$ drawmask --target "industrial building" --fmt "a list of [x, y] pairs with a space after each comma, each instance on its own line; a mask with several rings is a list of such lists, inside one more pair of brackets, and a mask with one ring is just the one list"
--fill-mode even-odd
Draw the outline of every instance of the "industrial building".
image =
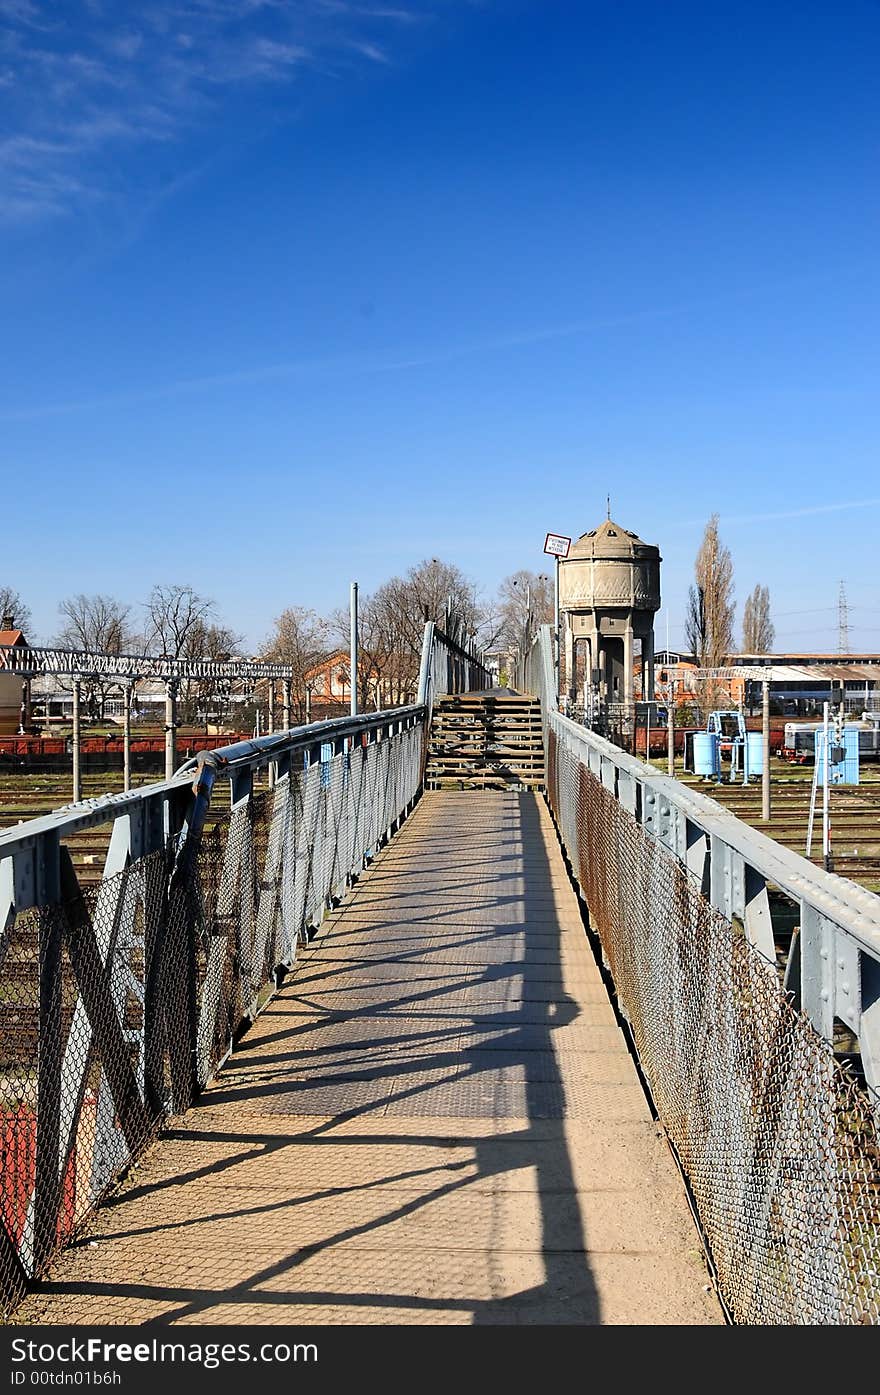
[[[770, 686], [771, 710], [787, 716], [811, 716], [820, 714], [825, 700], [838, 707], [842, 700], [848, 713], [880, 710], [880, 653], [825, 654], [802, 652], [783, 652], [774, 654], [739, 653], [726, 656], [723, 666], [729, 669], [763, 669]], [[655, 656], [657, 698], [667, 702], [671, 695], [676, 707], [693, 701], [697, 695], [698, 663], [694, 654], [663, 650]], [[762, 681], [732, 673], [722, 681], [727, 701], [748, 711], [760, 710]]]

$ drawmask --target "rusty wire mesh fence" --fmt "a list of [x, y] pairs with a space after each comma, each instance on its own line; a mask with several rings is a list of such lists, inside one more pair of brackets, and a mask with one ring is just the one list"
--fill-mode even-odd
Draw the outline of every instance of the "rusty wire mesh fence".
[[217, 1070], [241, 1024], [254, 1016], [332, 898], [339, 897], [413, 802], [421, 784], [425, 728], [416, 719], [375, 733], [320, 747], [320, 758], [285, 772], [270, 790], [254, 791], [252, 778], [240, 784], [231, 809], [218, 813], [197, 838], [183, 827], [160, 846], [93, 886], [81, 887], [67, 847], [58, 845], [61, 897], [51, 903], [13, 911], [0, 931], [0, 1297], [7, 1314], [170, 1115], [182, 1113]]
[[876, 1324], [880, 1319], [880, 1152], [876, 1117], [868, 1096], [805, 1017], [793, 1009], [772, 966], [749, 944], [742, 931], [711, 905], [683, 864], [636, 821], [557, 733], [555, 718], [548, 731], [548, 794], [574, 871], [581, 885], [658, 1112], [684, 1168], [715, 1265], [722, 1294], [736, 1322], [754, 1324]]

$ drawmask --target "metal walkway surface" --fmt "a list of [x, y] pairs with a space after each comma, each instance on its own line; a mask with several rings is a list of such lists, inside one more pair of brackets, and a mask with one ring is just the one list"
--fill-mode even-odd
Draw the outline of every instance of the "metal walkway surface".
[[426, 793], [413, 814], [304, 951], [290, 980], [254, 1025], [201, 1102], [165, 1134], [15, 1316], [19, 1323], [231, 1323], [700, 1324], [721, 1322], [677, 1170], [649, 1110], [590, 949], [546, 805], [532, 793]]

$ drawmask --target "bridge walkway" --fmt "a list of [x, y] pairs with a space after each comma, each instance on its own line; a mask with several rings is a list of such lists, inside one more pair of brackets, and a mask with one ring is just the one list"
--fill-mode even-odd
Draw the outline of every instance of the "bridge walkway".
[[172, 1125], [17, 1314], [17, 1322], [66, 1324], [453, 1323], [701, 1324], [721, 1322], [679, 1177], [649, 1110], [589, 947], [546, 806], [532, 793], [429, 792], [337, 912], [328, 917], [289, 980], [243, 1040], [200, 1104]]

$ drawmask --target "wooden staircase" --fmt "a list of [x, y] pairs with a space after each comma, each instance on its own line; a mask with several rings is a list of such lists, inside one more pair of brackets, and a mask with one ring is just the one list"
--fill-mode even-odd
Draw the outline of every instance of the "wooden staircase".
[[425, 776], [426, 789], [540, 789], [544, 782], [544, 758], [540, 704], [538, 699], [499, 689], [441, 697], [434, 705]]

